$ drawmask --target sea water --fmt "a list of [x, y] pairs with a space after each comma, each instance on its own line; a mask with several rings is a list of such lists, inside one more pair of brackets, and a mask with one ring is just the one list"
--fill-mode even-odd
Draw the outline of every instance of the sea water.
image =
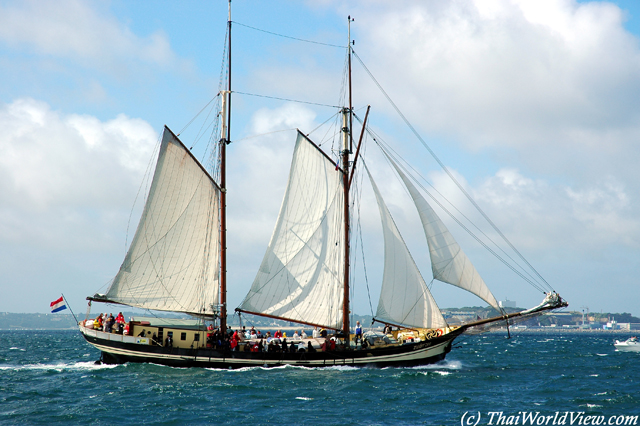
[[315, 369], [290, 367], [229, 370], [192, 368], [180, 369], [150, 364], [96, 365], [100, 353], [85, 342], [77, 331], [0, 331], [0, 424], [89, 425], [191, 425], [217, 424], [252, 425], [270, 424], [285, 425], [453, 425], [550, 424], [633, 424], [633, 416], [640, 416], [640, 354], [615, 351], [614, 340], [630, 337], [605, 333], [515, 333], [508, 340], [506, 334], [494, 333], [459, 338], [444, 362], [417, 368], [360, 368], [342, 367]]

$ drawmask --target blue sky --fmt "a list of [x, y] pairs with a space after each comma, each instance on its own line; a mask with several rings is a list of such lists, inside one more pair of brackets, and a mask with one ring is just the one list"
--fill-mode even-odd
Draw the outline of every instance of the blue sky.
[[[289, 36], [340, 45], [346, 41], [346, 15], [353, 15], [352, 35], [357, 53], [422, 135], [493, 220], [545, 278], [576, 309], [639, 313], [638, 295], [640, 223], [638, 145], [640, 138], [640, 6], [632, 0], [611, 2], [462, 0], [451, 2], [314, 1], [235, 1], [232, 13], [235, 22]], [[63, 291], [76, 311], [84, 311], [85, 297], [101, 289], [116, 273], [126, 250], [128, 222], [138, 223], [132, 205], [164, 124], [179, 132], [218, 91], [227, 12], [226, 1], [159, 2], [81, 1], [40, 2], [0, 0], [0, 149], [0, 281], [4, 291], [0, 312], [47, 312], [48, 304]], [[230, 147], [229, 208], [234, 220], [230, 222], [230, 306], [237, 306], [249, 286], [269, 240], [286, 180], [293, 140], [291, 131], [247, 140]], [[298, 42], [234, 25], [233, 80], [236, 91], [337, 105], [345, 56], [341, 49]], [[330, 108], [238, 95], [234, 97], [233, 139], [290, 128], [313, 129], [335, 112]], [[406, 157], [413, 158], [430, 181], [456, 203], [464, 204], [355, 61], [354, 92], [356, 109], [372, 104], [372, 125]], [[525, 308], [539, 303], [540, 295], [474, 247], [466, 251], [499, 300], [509, 298]], [[479, 305], [475, 298], [435, 285], [433, 290], [441, 307]], [[429, 262], [419, 245], [420, 234], [409, 230], [405, 238], [425, 276], [429, 273]], [[392, 189], [389, 203], [407, 227], [417, 220]], [[376, 230], [377, 212], [362, 219], [367, 236]], [[354, 312], [370, 314], [367, 296], [358, 296]], [[374, 290], [381, 271], [371, 265], [368, 278]], [[451, 230], [463, 243], [470, 239]]]

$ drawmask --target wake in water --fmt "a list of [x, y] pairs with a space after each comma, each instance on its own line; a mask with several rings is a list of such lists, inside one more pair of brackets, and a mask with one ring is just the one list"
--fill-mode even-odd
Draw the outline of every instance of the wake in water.
[[93, 362], [76, 362], [67, 364], [63, 363], [53, 364], [45, 364], [41, 363], [21, 365], [6, 365], [0, 366], [0, 371], [23, 371], [46, 370], [50, 370], [59, 372], [68, 371], [96, 370], [116, 368], [118, 365], [97, 364]]

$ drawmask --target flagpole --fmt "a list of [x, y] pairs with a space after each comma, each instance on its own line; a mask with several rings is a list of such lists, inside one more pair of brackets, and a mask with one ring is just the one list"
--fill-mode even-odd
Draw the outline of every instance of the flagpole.
[[77, 319], [77, 318], [72, 310], [70, 305], [66, 299], [64, 295], [64, 294], [61, 293], [62, 296], [66, 304], [69, 308], [69, 309], [73, 316], [76, 322], [76, 325], [80, 324], [79, 323]]

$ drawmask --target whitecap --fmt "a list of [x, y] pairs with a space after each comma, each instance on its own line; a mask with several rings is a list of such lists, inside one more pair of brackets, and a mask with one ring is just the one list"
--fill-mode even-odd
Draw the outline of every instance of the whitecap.
[[295, 399], [307, 401], [309, 401], [313, 400], [313, 398], [307, 397], [296, 397]]
[[597, 356], [604, 356], [602, 357], [607, 356], [609, 355], [607, 354], [602, 354], [596, 353]]
[[[408, 367], [408, 369], [422, 370], [426, 369], [427, 370], [439, 370], [444, 369], [457, 370], [462, 369], [462, 362], [455, 360], [446, 360], [437, 363], [412, 367]], [[387, 367], [390, 368], [398, 368], [396, 367]]]
[[12, 347], [8, 349], [13, 350], [26, 351], [26, 349], [24, 349], [16, 347]]

